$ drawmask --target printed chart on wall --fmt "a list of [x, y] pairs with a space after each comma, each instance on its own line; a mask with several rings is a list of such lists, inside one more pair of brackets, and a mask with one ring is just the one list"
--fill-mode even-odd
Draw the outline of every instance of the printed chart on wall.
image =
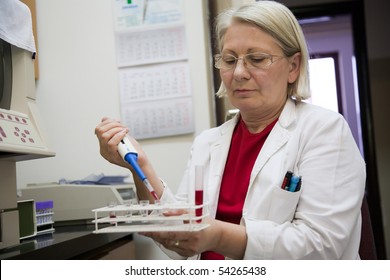
[[144, 139], [192, 133], [194, 129], [193, 107], [186, 39], [186, 31], [183, 16], [183, 0], [113, 0], [113, 9], [115, 33], [116, 57], [117, 61], [122, 119], [131, 130], [132, 135], [138, 139]]

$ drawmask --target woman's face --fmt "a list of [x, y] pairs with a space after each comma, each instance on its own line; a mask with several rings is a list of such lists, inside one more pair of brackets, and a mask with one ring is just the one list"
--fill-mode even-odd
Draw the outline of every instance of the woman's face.
[[[238, 60], [235, 67], [229, 70], [220, 69], [221, 78], [227, 90], [229, 99], [233, 106], [239, 109], [242, 115], [251, 114], [260, 118], [274, 115], [279, 113], [283, 107], [287, 99], [287, 86], [289, 82], [294, 82], [298, 75], [291, 74], [291, 69], [295, 66], [292, 59], [284, 57], [282, 50], [273, 37], [259, 28], [249, 23], [234, 22], [228, 29], [224, 37], [222, 55], [233, 55], [239, 58], [252, 53], [262, 53], [274, 55], [283, 57], [274, 57], [273, 63], [266, 69], [253, 68], [249, 69], [244, 65], [243, 59]], [[247, 60], [247, 66], [250, 61]]]

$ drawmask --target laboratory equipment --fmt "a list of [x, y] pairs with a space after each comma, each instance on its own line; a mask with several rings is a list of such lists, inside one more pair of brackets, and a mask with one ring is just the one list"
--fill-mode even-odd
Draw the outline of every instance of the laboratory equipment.
[[35, 89], [34, 61], [31, 52], [24, 50], [12, 45], [4, 40], [0, 38], [0, 144], [1, 160], [8, 159], [15, 161], [38, 158], [55, 155], [48, 148], [41, 125], [39, 113], [35, 100], [36, 96]]
[[[203, 167], [202, 165], [199, 165], [195, 166], [195, 205], [202, 205], [203, 203], [203, 183], [204, 185], [203, 179], [204, 181], [203, 174]], [[197, 208], [195, 211], [195, 213], [197, 217], [202, 216], [202, 208]], [[198, 220], [198, 222], [201, 222], [201, 220]]]
[[137, 202], [135, 186], [131, 183], [115, 185], [95, 185], [73, 184], [65, 184], [50, 183], [46, 184], [29, 185], [25, 188], [19, 190], [20, 199], [33, 199], [36, 201], [42, 201], [53, 200], [53, 221], [57, 223], [76, 224], [82, 223], [85, 224], [90, 224], [94, 217], [92, 210], [99, 207], [112, 205], [131, 204]]
[[35, 204], [34, 200], [24, 200], [22, 201], [18, 201], [17, 203], [18, 207], [19, 221], [20, 228], [19, 226], [19, 238], [22, 239], [28, 238], [36, 235], [37, 233], [36, 211]]
[[53, 218], [54, 212], [54, 205], [53, 200], [49, 200], [45, 201], [35, 201], [36, 219], [37, 235], [41, 234], [50, 233], [54, 232], [54, 222]]
[[[148, 206], [150, 204], [149, 200], [141, 200], [140, 199], [139, 204], [141, 207], [140, 206], [139, 214], [143, 217], [147, 217], [148, 215], [148, 210], [146, 206]], [[130, 212], [132, 212], [131, 209]]]
[[30, 51], [15, 46], [8, 42], [5, 38], [1, 37], [0, 40], [0, 218], [1, 222], [0, 227], [0, 249], [10, 246], [15, 245], [19, 243], [19, 223], [17, 201], [16, 162], [20, 161], [52, 156], [56, 155], [48, 147], [43, 131], [38, 109], [36, 105], [34, 64], [33, 55]]
[[[94, 233], [131, 232], [169, 231], [198, 231], [210, 226], [204, 222], [203, 218], [209, 215], [207, 208], [207, 203], [204, 203], [203, 196], [203, 186], [204, 182], [203, 165], [195, 166], [195, 189], [190, 187], [190, 192], [195, 192], [195, 203], [191, 198], [187, 197], [187, 201], [180, 201], [165, 203], [163, 201], [157, 200], [152, 203], [147, 200], [141, 200], [137, 203], [116, 205], [115, 207], [102, 207], [93, 210], [95, 217], [94, 221], [95, 225]], [[164, 211], [174, 211], [178, 215], [164, 215]]]
[[149, 181], [138, 164], [137, 162], [138, 156], [138, 154], [135, 148], [127, 137], [124, 137], [118, 145], [118, 151], [124, 160], [125, 161], [129, 163], [135, 170], [140, 179], [141, 179], [147, 188], [154, 198], [158, 201], [159, 199], [157, 194], [151, 185]]
[[[188, 203], [179, 203], [160, 204], [160, 203], [144, 205], [140, 203], [137, 203], [130, 205], [123, 204], [112, 207], [103, 207], [93, 210], [95, 217], [93, 221], [95, 225], [95, 229], [92, 233], [144, 232], [181, 231], [199, 231], [208, 227], [210, 225], [201, 221], [201, 220], [209, 214], [206, 210], [202, 216], [193, 215], [196, 209], [205, 208], [206, 204], [198, 205], [192, 205]], [[183, 214], [175, 216], [166, 216], [161, 213], [166, 210], [180, 210]], [[110, 217], [109, 213], [113, 211], [115, 212], [115, 217]], [[127, 214], [130, 212], [132, 213], [131, 215]]]

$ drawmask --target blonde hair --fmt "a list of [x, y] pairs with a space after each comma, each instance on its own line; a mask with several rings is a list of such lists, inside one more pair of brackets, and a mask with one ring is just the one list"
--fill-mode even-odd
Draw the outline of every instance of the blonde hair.
[[[308, 63], [309, 55], [306, 41], [301, 28], [296, 18], [287, 7], [280, 3], [272, 1], [258, 1], [251, 4], [242, 6], [236, 9], [230, 9], [223, 12], [217, 17], [216, 26], [217, 46], [220, 52], [222, 52], [224, 36], [231, 24], [235, 21], [244, 22], [253, 24], [269, 34], [274, 38], [281, 48], [286, 57], [290, 57], [299, 52], [301, 53], [300, 70], [299, 76], [295, 82], [289, 85], [288, 94], [298, 100], [303, 100], [310, 97], [310, 93]], [[226, 89], [222, 82], [216, 96], [222, 97], [226, 95]]]

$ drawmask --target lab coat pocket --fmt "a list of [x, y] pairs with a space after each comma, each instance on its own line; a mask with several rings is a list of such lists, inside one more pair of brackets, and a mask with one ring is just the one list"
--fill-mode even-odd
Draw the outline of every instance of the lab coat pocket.
[[272, 193], [272, 195], [269, 208], [268, 219], [277, 223], [291, 222], [294, 216], [295, 212], [297, 206], [301, 191], [294, 192], [290, 192], [280, 188], [281, 187], [275, 187]]

